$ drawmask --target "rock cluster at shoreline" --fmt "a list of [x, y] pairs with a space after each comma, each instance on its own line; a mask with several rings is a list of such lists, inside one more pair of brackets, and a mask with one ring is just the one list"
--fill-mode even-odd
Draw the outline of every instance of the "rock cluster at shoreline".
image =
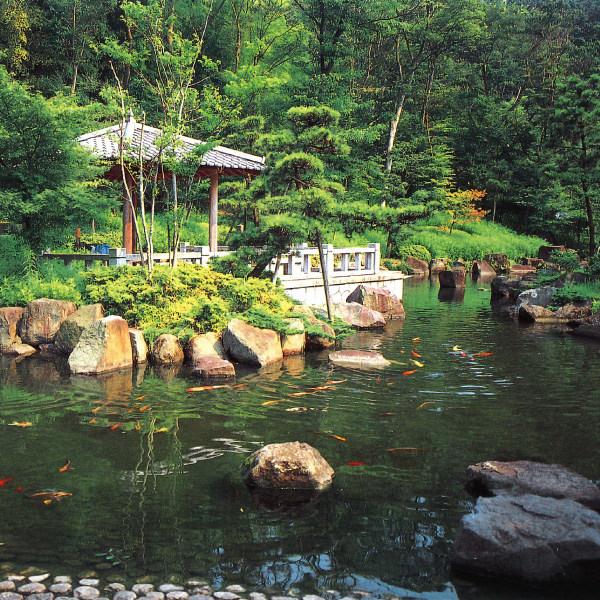
[[[168, 366], [180, 365], [185, 361], [193, 366], [194, 374], [205, 379], [236, 377], [233, 361], [258, 367], [264, 367], [280, 361], [286, 356], [303, 353], [307, 350], [321, 350], [335, 345], [335, 334], [331, 326], [318, 318], [308, 306], [293, 307], [294, 312], [301, 313], [312, 328], [305, 332], [304, 321], [291, 313], [288, 321], [294, 330], [287, 334], [264, 328], [256, 327], [239, 319], [232, 319], [220, 338], [214, 333], [196, 335], [183, 347], [179, 339], [171, 334], [161, 334], [149, 350], [141, 331], [131, 328], [125, 320], [117, 316], [105, 316], [100, 304], [83, 306], [78, 309], [72, 302], [47, 299], [36, 299], [23, 308], [16, 307], [0, 308], [0, 352], [19, 357], [38, 353], [45, 356], [66, 355], [72, 374], [95, 375], [130, 367], [151, 360], [155, 365]], [[336, 313], [352, 327], [359, 329], [385, 326], [386, 319], [405, 318], [401, 300], [389, 291], [360, 285], [354, 292], [349, 302], [336, 306]]]
[[97, 578], [83, 578], [74, 580], [68, 576], [51, 577], [49, 573], [27, 577], [22, 575], [6, 575], [4, 580], [0, 579], [0, 600], [324, 600], [328, 599], [343, 600], [355, 600], [372, 595], [366, 592], [358, 590], [350, 592], [345, 597], [337, 590], [327, 590], [323, 596], [311, 594], [301, 594], [296, 590], [289, 591], [288, 596], [276, 591], [269, 593], [250, 591], [238, 584], [229, 585], [221, 589], [217, 589], [202, 580], [187, 580], [184, 585], [167, 583], [156, 586], [150, 583], [136, 583], [128, 587], [122, 583], [106, 583]]

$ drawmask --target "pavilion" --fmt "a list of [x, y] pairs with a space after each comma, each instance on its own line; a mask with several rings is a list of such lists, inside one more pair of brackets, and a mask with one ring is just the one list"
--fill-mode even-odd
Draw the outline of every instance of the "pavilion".
[[[127, 146], [129, 155], [136, 159], [126, 160], [124, 185], [128, 187], [132, 196], [134, 207], [137, 207], [136, 179], [134, 170], [130, 164], [139, 157], [141, 147], [142, 160], [149, 165], [162, 151], [155, 142], [162, 134], [162, 130], [137, 123], [131, 112], [124, 123], [82, 135], [76, 140], [83, 146], [89, 149], [94, 154], [108, 161], [119, 161], [121, 143]], [[265, 158], [230, 149], [223, 146], [215, 146], [205, 153], [194, 177], [199, 178], [206, 178], [210, 179], [209, 240], [209, 248], [211, 252], [217, 251], [218, 189], [219, 176], [257, 176], [265, 166]], [[135, 251], [134, 224], [134, 216], [126, 193], [123, 203], [123, 245], [128, 255]], [[184, 136], [179, 136], [175, 151], [177, 157], [182, 159], [203, 142]], [[123, 181], [121, 166], [117, 162], [104, 175], [106, 179], [113, 181]], [[170, 177], [171, 173], [165, 173], [163, 177]]]

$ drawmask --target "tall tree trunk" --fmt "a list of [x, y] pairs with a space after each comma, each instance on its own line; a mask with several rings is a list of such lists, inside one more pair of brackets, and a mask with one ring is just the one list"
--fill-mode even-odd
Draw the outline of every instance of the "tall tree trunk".
[[390, 124], [390, 131], [388, 139], [388, 143], [386, 153], [386, 161], [385, 170], [388, 174], [391, 173], [392, 165], [392, 151], [394, 146], [398, 125], [403, 112], [404, 107], [407, 97], [406, 87], [411, 85], [414, 77], [414, 69], [412, 69], [408, 79], [407, 86], [402, 85], [401, 90], [399, 94], [394, 116]]
[[582, 171], [581, 184], [585, 202], [589, 233], [589, 256], [596, 254], [595, 234], [595, 230], [592, 204], [589, 192], [587, 177], [587, 163], [588, 159], [587, 154], [587, 149], [586, 136], [582, 126], [580, 124], [581, 152], [581, 163]]
[[316, 240], [319, 253], [322, 277], [323, 281], [326, 304], [328, 317], [331, 322], [334, 323], [334, 315], [331, 308], [331, 300], [328, 280], [328, 276], [326, 264], [324, 257], [323, 249], [322, 244], [322, 239], [321, 235], [320, 230], [317, 230], [316, 236]]

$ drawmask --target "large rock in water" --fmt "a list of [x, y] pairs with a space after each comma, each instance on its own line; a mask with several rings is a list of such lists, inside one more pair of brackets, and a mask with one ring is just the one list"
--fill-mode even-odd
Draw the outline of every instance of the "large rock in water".
[[172, 334], [162, 334], [157, 337], [152, 347], [151, 354], [152, 361], [156, 364], [162, 365], [181, 364], [184, 360], [184, 354], [183, 349], [177, 337]]
[[239, 471], [248, 485], [276, 489], [297, 489], [322, 490], [330, 484], [334, 475], [334, 471], [327, 462], [315, 448], [305, 443], [297, 442], [290, 442], [278, 444], [271, 444], [262, 448], [247, 458]]
[[376, 311], [382, 315], [384, 319], [405, 319], [405, 311], [402, 302], [394, 293], [387, 289], [378, 288], [359, 285], [345, 300], [349, 303], [358, 303], [369, 309]]
[[410, 267], [411, 271], [416, 275], [429, 275], [429, 263], [411, 256], [405, 258], [403, 262]]
[[375, 369], [391, 366], [390, 362], [377, 352], [353, 350], [343, 350], [335, 352], [329, 354], [329, 362], [337, 366], [364, 369], [377, 368]]
[[356, 302], [347, 302], [334, 305], [334, 316], [341, 319], [356, 329], [366, 329], [381, 328], [385, 326], [385, 320], [381, 313], [370, 309]]
[[263, 367], [283, 359], [283, 354], [279, 334], [271, 330], [258, 328], [248, 324], [239, 319], [233, 319], [228, 325], [223, 334], [223, 345], [226, 351], [234, 358], [240, 362]]
[[490, 264], [484, 260], [479, 261], [474, 261], [472, 267], [472, 273], [474, 277], [487, 276], [494, 275], [497, 273]]
[[553, 296], [557, 288], [548, 286], [550, 287], [546, 287], [527, 290], [520, 293], [517, 298], [517, 309], [524, 305], [537, 305], [546, 308], [552, 304]]
[[531, 494], [559, 499], [569, 499], [580, 503], [593, 510], [600, 511], [600, 490], [594, 483], [580, 475], [560, 465], [554, 464], [546, 464], [529, 461], [518, 461], [508, 462], [488, 461], [467, 467], [467, 487], [475, 494], [492, 494], [502, 491], [517, 494]]
[[515, 496], [505, 493], [495, 497], [478, 499], [473, 513], [464, 517], [459, 526], [451, 552], [451, 563], [453, 568], [478, 575], [509, 578], [532, 584], [589, 583], [600, 581], [600, 515], [572, 500], [536, 496], [529, 494]]
[[451, 270], [444, 271], [440, 271], [438, 274], [440, 287], [453, 288], [465, 287], [466, 283], [466, 271], [463, 267], [458, 267]]
[[117, 316], [110, 316], [98, 320], [84, 330], [75, 348], [68, 359], [69, 366], [72, 372], [78, 374], [94, 374], [133, 366], [132, 350], [128, 324], [125, 320]]
[[130, 328], [129, 331], [132, 348], [132, 355], [134, 364], [138, 364], [145, 363], [148, 358], [148, 347], [142, 331], [134, 328]]
[[301, 314], [305, 316], [311, 325], [315, 326], [319, 331], [318, 333], [312, 332], [306, 332], [306, 341], [305, 346], [307, 350], [319, 350], [329, 348], [335, 346], [335, 331], [330, 325], [318, 319], [307, 305], [299, 305], [294, 307], [292, 312]]
[[58, 351], [65, 354], [69, 354], [73, 351], [85, 329], [96, 321], [104, 317], [104, 312], [101, 304], [93, 304], [80, 307], [63, 321], [55, 338], [55, 346]]
[[286, 318], [285, 320], [289, 326], [300, 333], [281, 334], [281, 343], [283, 355], [286, 356], [300, 354], [304, 351], [306, 344], [306, 336], [304, 332], [304, 322], [299, 318], [294, 319], [292, 318]]
[[518, 320], [526, 322], [545, 321], [555, 321], [555, 313], [549, 309], [541, 306], [526, 304], [519, 307], [517, 311]]
[[193, 374], [205, 379], [220, 378], [233, 378], [236, 374], [234, 365], [228, 361], [223, 359], [218, 356], [210, 355], [200, 356], [194, 363], [193, 368]]
[[77, 310], [76, 305], [72, 302], [48, 299], [43, 298], [30, 302], [24, 310], [19, 328], [19, 334], [23, 343], [35, 346], [46, 343], [53, 343], [56, 336], [62, 323], [66, 318]]
[[1, 352], [13, 344], [17, 335], [18, 325], [22, 317], [24, 308], [20, 307], [7, 307], [3, 308], [0, 308], [0, 352]]
[[502, 271], [507, 271], [510, 266], [510, 262], [505, 254], [501, 253], [494, 253], [492, 254], [488, 254], [484, 256], [484, 260], [497, 272]]
[[226, 356], [225, 350], [219, 336], [213, 332], [196, 335], [189, 339], [184, 348], [185, 356], [188, 361], [193, 364], [202, 357], [207, 356], [215, 356], [225, 360]]

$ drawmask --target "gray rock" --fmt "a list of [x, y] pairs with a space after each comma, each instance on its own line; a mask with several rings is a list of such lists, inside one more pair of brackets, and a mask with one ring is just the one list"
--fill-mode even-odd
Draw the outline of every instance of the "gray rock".
[[226, 591], [238, 594], [242, 594], [246, 592], [246, 589], [240, 585], [234, 584], [226, 587], [225, 590]]
[[240, 596], [232, 592], [222, 591], [218, 591], [213, 593], [213, 597], [217, 599], [218, 600], [237, 600], [241, 597]]
[[53, 343], [56, 336], [63, 321], [70, 315], [75, 312], [77, 308], [75, 304], [71, 302], [42, 298], [30, 302], [24, 310], [19, 327], [19, 335], [23, 343], [35, 346], [44, 343]]
[[600, 515], [572, 500], [561, 500], [527, 494], [516, 496], [503, 493], [495, 497], [478, 499], [473, 513], [463, 518], [459, 526], [451, 552], [451, 564], [455, 569], [483, 576], [502, 577], [534, 584], [577, 583], [598, 583], [600, 579]]
[[190, 595], [189, 600], [212, 600], [213, 598], [214, 597], [209, 594], [211, 593], [207, 591], [206, 593], [198, 593]]
[[7, 591], [5, 592], [1, 592], [0, 595], [0, 600], [23, 600], [23, 595], [11, 591]]
[[183, 349], [177, 337], [172, 334], [162, 334], [157, 337], [152, 347], [151, 354], [152, 361], [156, 364], [162, 365], [175, 364], [181, 364], [184, 360], [184, 354]]
[[50, 574], [46, 573], [47, 574], [33, 575], [28, 577], [29, 581], [35, 583], [41, 583], [46, 580], [50, 577]]
[[166, 596], [168, 600], [186, 600], [190, 597], [189, 596], [188, 592], [182, 591], [174, 591], [167, 593]]
[[334, 316], [344, 321], [352, 327], [356, 329], [366, 329], [383, 328], [385, 325], [385, 320], [382, 314], [375, 310], [370, 309], [356, 302], [347, 302], [334, 305]]
[[90, 586], [78, 586], [73, 591], [73, 596], [80, 600], [95, 600], [100, 596], [100, 592], [97, 588]]
[[46, 586], [41, 583], [35, 583], [31, 582], [23, 585], [18, 588], [18, 592], [25, 595], [34, 594], [40, 594], [46, 592], [47, 590]]
[[28, 596], [28, 600], [54, 600], [54, 594], [49, 592], [44, 592], [46, 593], [35, 593]]
[[494, 275], [497, 273], [490, 264], [486, 261], [474, 261], [472, 267], [472, 273], [474, 277], [487, 276]]
[[279, 444], [271, 444], [262, 448], [248, 457], [241, 468], [241, 474], [247, 484], [263, 488], [276, 489], [297, 489], [320, 490], [325, 488], [331, 483], [334, 473], [332, 468], [316, 449], [307, 444], [298, 442], [290, 442]]
[[210, 355], [201, 357], [194, 362], [193, 369], [193, 374], [201, 377], [205, 379], [211, 379], [216, 378], [221, 379], [234, 378], [236, 374], [234, 365], [230, 362], [219, 357]]
[[554, 321], [556, 316], [554, 312], [549, 309], [542, 306], [528, 304], [518, 307], [517, 314], [519, 321], [529, 322], [533, 322], [537, 321], [541, 322]]
[[187, 341], [184, 350], [186, 359], [192, 364], [200, 358], [204, 356], [215, 356], [224, 359], [228, 359], [222, 343], [217, 334], [213, 332], [202, 334], [194, 336]]
[[438, 274], [440, 287], [449, 288], [461, 288], [466, 286], [466, 270], [460, 266], [451, 270], [441, 271]]
[[185, 583], [185, 587], [192, 588], [200, 588], [205, 587], [208, 585], [206, 581], [202, 580], [189, 580]]
[[104, 314], [103, 308], [101, 304], [93, 304], [80, 307], [62, 322], [54, 341], [57, 352], [69, 355], [73, 351], [85, 329], [99, 319], [103, 318]]
[[325, 600], [321, 597], [316, 595], [304, 595], [302, 598], [302, 600]]
[[154, 590], [154, 585], [149, 583], [144, 583], [142, 584], [136, 584], [131, 587], [132, 591], [137, 594], [145, 595]]
[[335, 352], [329, 354], [329, 362], [337, 366], [364, 369], [369, 369], [373, 368], [378, 369], [391, 366], [390, 362], [377, 352], [353, 350], [344, 350]]
[[125, 590], [117, 592], [113, 595], [113, 600], [136, 600], [137, 596], [136, 592]]
[[86, 578], [79, 580], [79, 585], [82, 586], [90, 586], [95, 587], [99, 586], [100, 582], [99, 579]]
[[499, 491], [504, 491], [516, 494], [528, 494], [559, 499], [570, 499], [596, 511], [600, 511], [600, 490], [594, 483], [580, 475], [560, 465], [539, 463], [528, 461], [500, 462], [496, 461], [488, 461], [467, 467], [467, 486], [476, 493], [495, 493]]
[[163, 592], [157, 591], [148, 591], [145, 596], [150, 600], [163, 600], [165, 596]]
[[0, 593], [3, 592], [11, 592], [15, 590], [16, 589], [16, 585], [14, 581], [12, 581], [6, 580], [8, 581], [4, 581], [0, 582]]
[[129, 331], [132, 349], [132, 356], [134, 364], [138, 364], [146, 362], [148, 357], [148, 347], [142, 331], [134, 328], [130, 328]]
[[159, 586], [159, 591], [164, 593], [168, 593], [174, 591], [182, 591], [185, 589], [181, 586], [172, 584], [164, 584]]
[[269, 329], [261, 329], [248, 324], [238, 319], [232, 319], [223, 334], [223, 345], [226, 351], [234, 358], [240, 362], [263, 367], [284, 359], [279, 334]]
[[252, 600], [267, 600], [267, 596], [265, 594], [256, 592], [253, 592], [249, 594], [249, 599]]
[[534, 289], [526, 290], [520, 293], [517, 298], [517, 309], [525, 305], [532, 305], [541, 306], [545, 308], [552, 304], [553, 295], [557, 288], [553, 287], [543, 287]]
[[54, 578], [54, 582], [57, 583], [72, 583], [72, 580], [70, 576], [57, 576], [55, 577]]
[[69, 583], [56, 583], [52, 585], [49, 588], [52, 593], [60, 595], [66, 595], [72, 592], [72, 585]]
[[[127, 588], [124, 584], [117, 582], [112, 582], [114, 583], [110, 583], [105, 587], [105, 591], [112, 592], [116, 592], [123, 591]], [[133, 588], [137, 587], [134, 584]], [[137, 590], [133, 589], [134, 593]]]
[[387, 289], [366, 286], [361, 284], [346, 298], [346, 302], [355, 302], [360, 304], [367, 308], [375, 311], [381, 314], [384, 319], [405, 319], [405, 311], [402, 302], [394, 293]]

